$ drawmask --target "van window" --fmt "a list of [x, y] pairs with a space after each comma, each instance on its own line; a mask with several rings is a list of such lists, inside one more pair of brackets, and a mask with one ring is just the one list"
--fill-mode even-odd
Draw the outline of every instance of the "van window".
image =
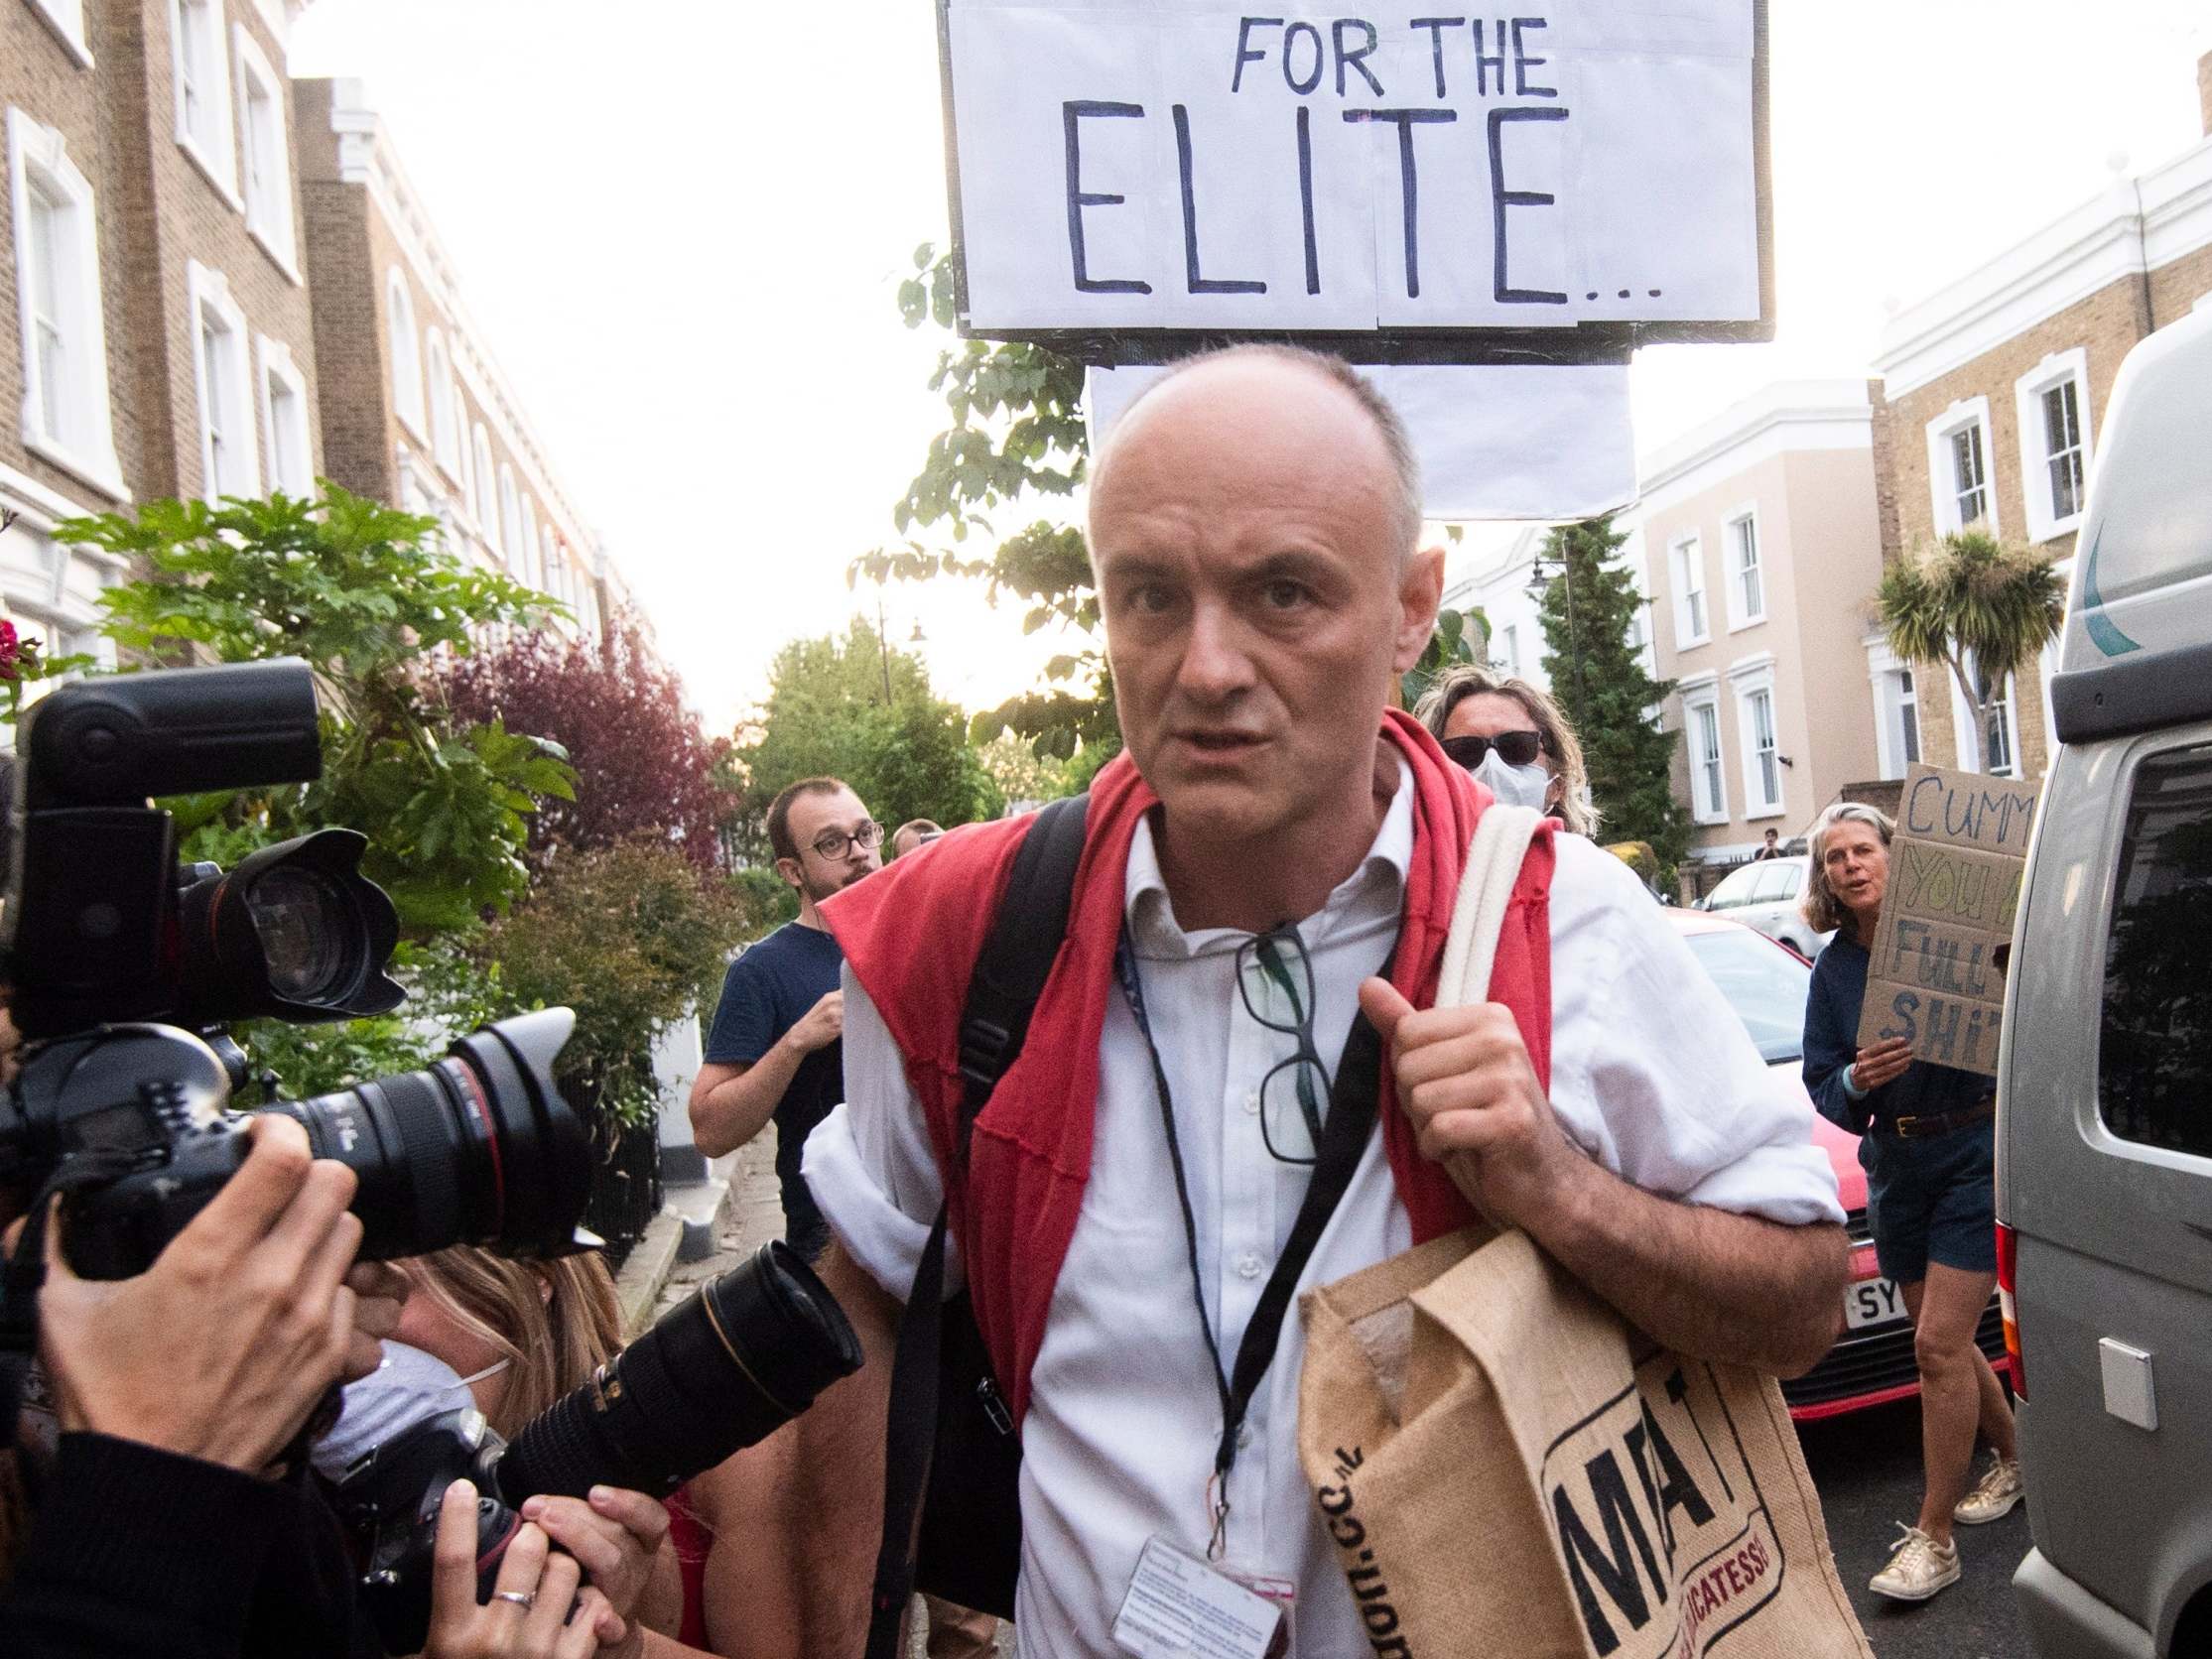
[[2130, 802], [2107, 957], [2099, 1083], [2100, 1110], [2115, 1136], [2212, 1157], [2212, 745], [2198, 745], [2152, 757], [2140, 768]]

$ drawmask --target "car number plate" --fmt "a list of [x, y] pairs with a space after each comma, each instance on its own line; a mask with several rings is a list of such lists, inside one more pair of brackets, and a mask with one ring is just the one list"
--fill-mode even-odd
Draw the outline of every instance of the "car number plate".
[[1899, 1289], [1894, 1282], [1884, 1277], [1855, 1282], [1846, 1289], [1844, 1296], [1846, 1326], [1851, 1329], [1860, 1329], [1906, 1318], [1907, 1310]]

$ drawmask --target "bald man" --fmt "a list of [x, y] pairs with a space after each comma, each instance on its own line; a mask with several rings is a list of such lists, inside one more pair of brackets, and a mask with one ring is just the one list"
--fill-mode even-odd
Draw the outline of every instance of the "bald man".
[[[1023, 1540], [1015, 1624], [1023, 1659], [1103, 1654], [1144, 1561], [1170, 1549], [1294, 1604], [1294, 1654], [1358, 1654], [1368, 1641], [1295, 1454], [1300, 1322], [1261, 1313], [1277, 1275], [1294, 1294], [1347, 1276], [1483, 1213], [1521, 1228], [1642, 1329], [1674, 1348], [1788, 1374], [1810, 1367], [1831, 1342], [1847, 1257], [1835, 1185], [1803, 1104], [1774, 1089], [1745, 1031], [1625, 866], [1577, 835], [1540, 833], [1511, 913], [1491, 1005], [1428, 1010], [1468, 832], [1490, 799], [1388, 701], [1432, 633], [1443, 555], [1420, 549], [1420, 482], [1403, 426], [1366, 381], [1330, 357], [1246, 346], [1187, 362], [1131, 405], [1091, 475], [1090, 544], [1126, 753], [1097, 777], [1068, 938], [1022, 1054], [976, 1124], [954, 1238], [997, 1380], [1021, 1423]], [[951, 1024], [1021, 825], [974, 828], [824, 906], [846, 952], [846, 1099], [808, 1142], [805, 1172], [837, 1238], [823, 1272], [861, 1332], [872, 1362], [802, 1420], [795, 1473], [810, 1532], [808, 1654], [857, 1653], [878, 1527], [890, 1331], [945, 1186], [936, 1153], [958, 1120]], [[1357, 1159], [1311, 1253], [1285, 1248], [1334, 1122]], [[1337, 1081], [1361, 1016], [1367, 1064], [1367, 1107]], [[1248, 1387], [1228, 1380], [1246, 1346], [1264, 1366]], [[1549, 1031], [1549, 1086], [1528, 1057]]]

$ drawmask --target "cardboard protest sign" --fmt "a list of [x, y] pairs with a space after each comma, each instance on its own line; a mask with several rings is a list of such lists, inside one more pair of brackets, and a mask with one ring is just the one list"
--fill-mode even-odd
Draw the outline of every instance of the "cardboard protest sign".
[[1630, 345], [1657, 339], [1770, 338], [1770, 210], [1765, 191], [1764, 0], [1677, 0], [1524, 8], [1519, 16], [1440, 16], [1421, 6], [1250, 11], [1148, 0], [941, 0], [964, 332], [996, 337], [1089, 336], [1093, 361], [1165, 361], [1200, 336], [1300, 333], [1366, 361], [1623, 361]]
[[2005, 988], [2001, 953], [2010, 942], [2036, 801], [2034, 788], [2008, 780], [1915, 765], [1905, 780], [1883, 910], [1870, 951], [1869, 978], [1857, 1041], [1861, 1047], [1899, 1037], [1910, 1038], [1915, 1057], [1984, 1075], [1995, 1076]]

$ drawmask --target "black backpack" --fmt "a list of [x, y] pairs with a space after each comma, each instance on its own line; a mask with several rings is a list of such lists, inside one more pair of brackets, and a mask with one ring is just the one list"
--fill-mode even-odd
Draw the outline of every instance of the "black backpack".
[[[1011, 1618], [1020, 1552], [1019, 1438], [1008, 1403], [997, 1385], [965, 1289], [948, 1302], [942, 1298], [947, 1212], [941, 1205], [901, 1317], [892, 1374], [886, 1445], [884, 1522], [872, 1594], [867, 1659], [898, 1659], [908, 1596], [917, 1588], [967, 1607]], [[968, 989], [958, 1047], [965, 1091], [955, 1167], [945, 1185], [966, 1180], [968, 1144], [974, 1122], [1020, 1052], [1030, 1017], [1065, 937], [1076, 870], [1084, 846], [1088, 795], [1053, 802], [1036, 815], [1023, 839]]]

